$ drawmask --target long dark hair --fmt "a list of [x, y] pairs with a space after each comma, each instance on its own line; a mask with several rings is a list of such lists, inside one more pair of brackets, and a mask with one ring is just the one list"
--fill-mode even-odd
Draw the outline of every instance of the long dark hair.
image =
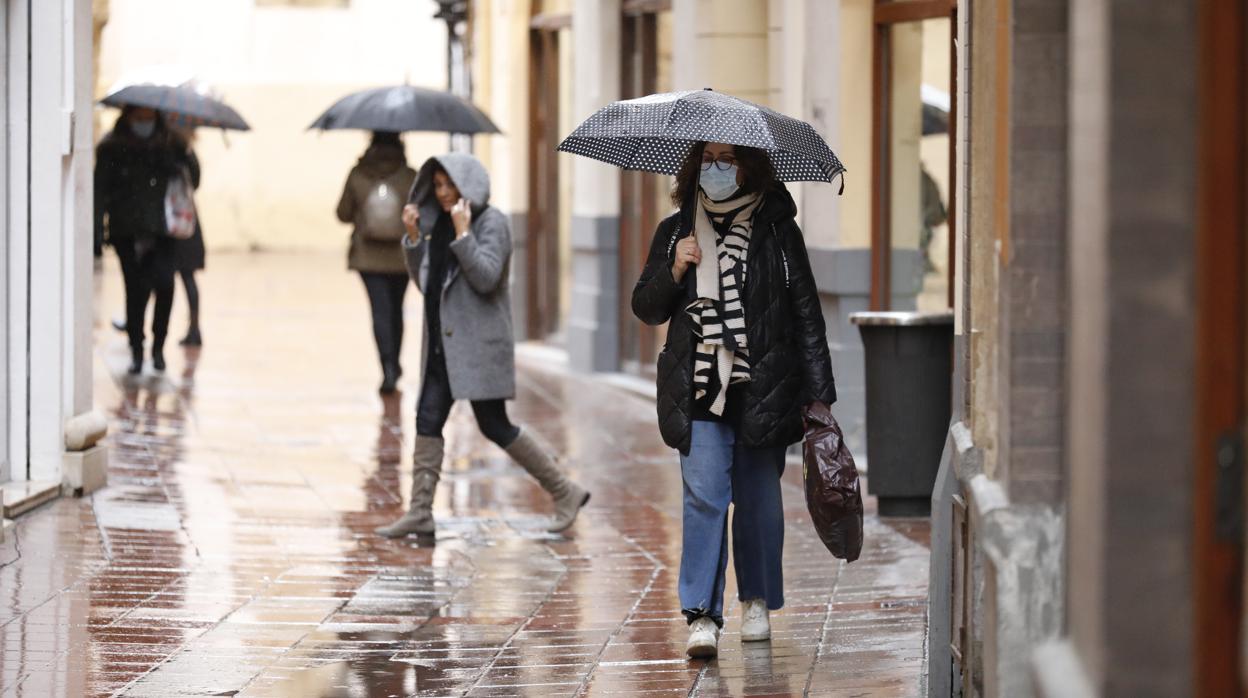
[[[777, 179], [773, 164], [766, 152], [760, 149], [746, 146], [733, 145], [734, 153], [738, 166], [744, 173], [744, 179], [740, 193], [761, 193], [771, 188]], [[703, 151], [707, 142], [697, 142], [690, 150], [677, 174], [671, 197], [674, 206], [683, 207], [696, 192], [699, 182]]]

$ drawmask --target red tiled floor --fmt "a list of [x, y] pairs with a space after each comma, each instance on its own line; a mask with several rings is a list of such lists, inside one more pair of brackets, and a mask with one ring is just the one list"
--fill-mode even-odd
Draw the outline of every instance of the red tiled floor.
[[110, 487], [85, 500], [63, 499], [23, 517], [0, 549], [0, 685], [3, 696], [327, 696], [800, 695], [909, 696], [921, 693], [927, 569], [927, 523], [868, 520], [864, 557], [848, 567], [829, 557], [814, 534], [804, 508], [798, 467], [785, 473], [787, 609], [773, 615], [773, 641], [742, 646], [734, 601], [717, 662], [689, 662], [683, 656], [685, 630], [674, 591], [679, 552], [680, 481], [677, 460], [658, 438], [651, 405], [587, 377], [523, 363], [513, 415], [560, 449], [574, 476], [594, 489], [594, 500], [566, 537], [540, 531], [550, 503], [534, 483], [476, 432], [469, 411], [458, 408], [447, 430], [450, 458], [435, 506], [440, 525], [436, 544], [385, 541], [370, 531], [396, 514], [408, 483], [405, 440], [411, 436], [419, 320], [418, 295], [410, 294], [404, 395], [381, 401], [363, 288], [335, 255], [215, 255], [204, 279], [206, 349], [190, 353], [171, 346], [168, 376], [124, 379], [125, 341], [105, 325], [122, 304], [114, 264], [102, 271], [95, 400], [112, 419]]

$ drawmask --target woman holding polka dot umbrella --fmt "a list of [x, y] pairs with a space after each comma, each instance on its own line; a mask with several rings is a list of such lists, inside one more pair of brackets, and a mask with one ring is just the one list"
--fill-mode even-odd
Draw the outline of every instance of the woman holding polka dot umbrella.
[[666, 344], [659, 356], [657, 406], [660, 430], [666, 443], [679, 451], [684, 485], [683, 542], [678, 588], [682, 610], [691, 627], [686, 651], [691, 658], [715, 657], [721, 627], [728, 546], [729, 509], [732, 504], [733, 558], [742, 610], [741, 637], [744, 642], [770, 639], [769, 612], [783, 607], [782, 553], [784, 525], [780, 482], [787, 446], [801, 439], [803, 406], [834, 403], [836, 396], [822, 312], [792, 198], [781, 181], [830, 181], [845, 169], [811, 126], [740, 99], [706, 90], [657, 95], [612, 104], [595, 114], [562, 143], [561, 149], [626, 167], [676, 175], [672, 198], [679, 211], [660, 223], [631, 301], [635, 315], [648, 324], [670, 323]]

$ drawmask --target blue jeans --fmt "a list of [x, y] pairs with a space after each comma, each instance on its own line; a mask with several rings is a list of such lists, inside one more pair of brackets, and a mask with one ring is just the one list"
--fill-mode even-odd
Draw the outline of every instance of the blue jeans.
[[706, 421], [693, 421], [690, 454], [680, 458], [684, 488], [682, 553], [678, 590], [683, 613], [690, 623], [698, 617], [709, 617], [722, 628], [723, 596], [728, 554], [728, 518], [730, 502], [734, 507], [732, 522], [734, 564], [740, 600], [764, 599], [769, 609], [776, 610], [783, 606], [782, 558], [784, 530], [780, 477], [784, 468], [785, 448], [749, 449], [736, 444], [735, 430], [728, 424]]

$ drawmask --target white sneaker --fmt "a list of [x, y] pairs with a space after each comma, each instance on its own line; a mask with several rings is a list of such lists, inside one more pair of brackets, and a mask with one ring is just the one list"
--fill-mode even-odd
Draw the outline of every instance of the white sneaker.
[[741, 639], [745, 642], [768, 641], [770, 636], [769, 612], [765, 601], [761, 599], [754, 599], [743, 602], [743, 615], [741, 631]]
[[714, 658], [717, 654], [718, 627], [709, 617], [699, 617], [690, 626], [690, 634], [685, 653], [691, 658], [700, 659], [707, 659]]

